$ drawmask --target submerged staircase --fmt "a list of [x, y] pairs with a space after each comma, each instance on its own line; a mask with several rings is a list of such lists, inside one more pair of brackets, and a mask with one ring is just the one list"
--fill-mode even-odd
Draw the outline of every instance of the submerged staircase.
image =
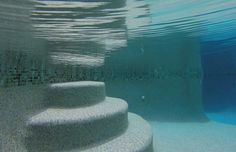
[[152, 132], [148, 123], [139, 116], [128, 112], [128, 105], [124, 100], [116, 98], [106, 97], [105, 88], [105, 84], [102, 82], [83, 81], [81, 82], [75, 82], [52, 84], [45, 89], [45, 96], [49, 108], [35, 115], [28, 120], [27, 125], [28, 134], [25, 141], [25, 146], [29, 152], [153, 152], [152, 137]]

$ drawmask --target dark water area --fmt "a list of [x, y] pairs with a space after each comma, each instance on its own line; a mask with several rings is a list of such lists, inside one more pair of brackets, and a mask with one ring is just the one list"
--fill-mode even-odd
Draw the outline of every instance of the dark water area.
[[231, 123], [236, 124], [236, 119], [235, 115], [236, 109], [236, 54], [235, 37], [219, 41], [208, 42], [202, 43], [202, 64], [204, 76], [202, 85], [203, 89], [203, 101], [205, 110], [209, 113], [221, 113], [218, 115], [208, 115], [213, 119], [223, 122]]

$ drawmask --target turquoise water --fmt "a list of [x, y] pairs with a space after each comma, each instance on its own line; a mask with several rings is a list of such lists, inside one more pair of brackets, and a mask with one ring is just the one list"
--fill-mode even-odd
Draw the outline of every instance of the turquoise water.
[[124, 98], [129, 102], [131, 111], [138, 113], [148, 120], [157, 120], [167, 122], [205, 122], [206, 118], [202, 114], [203, 109], [209, 118], [224, 123], [236, 124], [236, 104], [235, 100], [236, 88], [235, 72], [236, 68], [236, 38], [235, 28], [236, 24], [236, 2], [232, 0], [200, 0], [123, 0], [115, 1], [109, 0], [99, 1], [93, 0], [89, 1], [77, 0], [53, 0], [49, 1], [43, 0], [32, 1], [2, 0], [0, 4], [0, 59], [0, 87], [7, 87], [58, 82], [84, 80], [97, 80], [106, 82], [108, 95]]
[[235, 139], [236, 135], [236, 36], [235, 28], [236, 24], [236, 0], [119, 0], [1, 0], [0, 5], [0, 134], [0, 151], [4, 149], [11, 152], [25, 152], [23, 141], [25, 137], [25, 119], [40, 109], [45, 108], [42, 90], [42, 84], [62, 82], [91, 80], [105, 82], [107, 96], [122, 98], [129, 103], [129, 111], [138, 114], [148, 121], [153, 131], [153, 144], [156, 152], [232, 152], [236, 151]]

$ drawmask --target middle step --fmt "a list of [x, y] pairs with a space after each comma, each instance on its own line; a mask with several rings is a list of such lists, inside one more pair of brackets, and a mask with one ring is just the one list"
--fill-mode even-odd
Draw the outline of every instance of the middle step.
[[61, 108], [50, 108], [30, 118], [27, 123], [27, 128], [30, 133], [26, 139], [26, 145], [30, 146], [29, 149], [37, 149], [39, 148], [44, 151], [50, 151], [62, 149], [69, 149], [71, 148], [87, 146], [96, 142], [100, 142], [120, 134], [125, 131], [128, 125], [127, 115], [128, 107], [127, 103], [124, 100], [117, 98], [106, 97], [104, 101], [97, 104], [85, 107], [75, 108], [59, 109]]

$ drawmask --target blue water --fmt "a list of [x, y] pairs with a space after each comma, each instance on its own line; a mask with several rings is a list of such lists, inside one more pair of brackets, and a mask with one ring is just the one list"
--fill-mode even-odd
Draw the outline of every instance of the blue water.
[[[79, 0], [37, 0], [37, 3], [32, 4], [25, 0], [20, 3], [16, 0], [6, 1], [0, 1], [0, 18], [2, 21], [0, 24], [0, 38], [1, 52], [8, 50], [19, 52], [18, 57], [8, 60], [4, 55], [1, 59], [1, 84], [13, 83], [19, 85], [33, 83], [37, 78], [37, 83], [50, 82], [57, 82], [54, 78], [56, 73], [62, 77], [57, 81], [80, 80], [84, 78], [95, 80], [119, 79], [116, 77], [122, 77], [122, 79], [142, 80], [149, 79], [167, 79], [170, 77], [179, 77], [186, 78], [186, 73], [192, 76], [192, 78], [201, 77], [201, 71], [197, 65], [187, 65], [193, 58], [189, 59], [188, 49], [200, 49], [201, 65], [203, 74], [201, 83], [202, 87], [202, 98], [205, 111], [210, 119], [226, 123], [236, 124], [236, 33], [235, 29], [236, 25], [236, 0], [187, 0], [123, 0], [115, 1], [109, 0], [99, 1], [93, 0], [89, 1]], [[82, 76], [73, 78], [73, 67], [90, 68], [98, 67], [99, 72], [100, 67], [105, 68], [105, 73], [101, 72], [98, 76], [91, 76], [87, 73]], [[146, 116], [151, 118], [156, 116], [153, 106], [159, 106], [140, 103], [136, 104], [131, 103], [131, 111], [143, 113], [144, 116], [148, 115], [143, 110], [146, 105], [147, 110], [153, 110], [152, 115]], [[50, 63], [64, 66], [62, 70], [53, 69], [45, 70], [44, 65], [47, 58]], [[25, 54], [34, 54], [34, 56], [41, 56], [44, 60], [36, 61], [26, 60]], [[14, 65], [26, 61], [21, 68], [10, 68], [10, 62]], [[186, 67], [182, 72], [176, 64], [182, 62], [182, 68], [186, 63]], [[180, 52], [171, 51], [176, 49], [183, 50], [183, 56], [178, 56]], [[153, 97], [155, 93], [151, 93], [150, 97], [146, 94], [147, 98], [157, 99]], [[42, 71], [37, 73], [35, 69]], [[11, 78], [13, 72], [15, 78]], [[4, 64], [9, 61], [9, 65]], [[175, 86], [177, 91], [179, 86]], [[141, 92], [138, 96], [143, 96]], [[71, 69], [65, 66], [72, 67]]]
[[207, 115], [212, 119], [218, 121], [232, 124], [236, 124], [236, 93], [236, 60], [235, 43], [234, 45], [235, 38], [218, 41], [208, 42], [202, 44], [203, 48], [202, 55], [202, 61], [204, 73], [203, 86], [203, 98], [205, 109], [209, 114]]

